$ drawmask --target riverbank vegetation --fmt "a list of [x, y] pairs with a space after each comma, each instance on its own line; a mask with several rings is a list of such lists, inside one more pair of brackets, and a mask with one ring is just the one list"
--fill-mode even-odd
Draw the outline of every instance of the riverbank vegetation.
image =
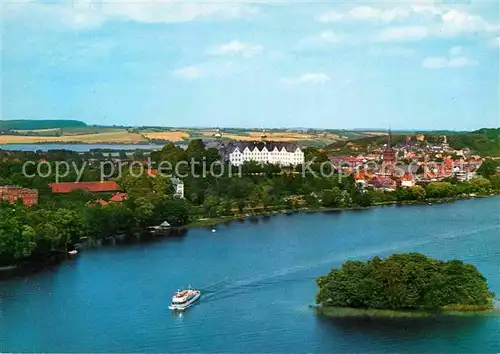
[[458, 316], [462, 317], [475, 316], [493, 316], [495, 317], [500, 316], [500, 310], [496, 308], [488, 311], [475, 309], [475, 310], [462, 311], [458, 310], [435, 311], [425, 310], [393, 310], [350, 308], [342, 307], [314, 307], [315, 312], [320, 315], [335, 318], [387, 318], [391, 319], [404, 318], [422, 318], [442, 316]]
[[[55, 171], [55, 163], [62, 160], [80, 165], [92, 158], [106, 159], [102, 155], [55, 151], [42, 155], [32, 152], [21, 152], [0, 156], [0, 184], [15, 185], [37, 189], [39, 193], [39, 205], [28, 208], [21, 204], [13, 205], [0, 202], [0, 265], [10, 265], [55, 250], [63, 250], [87, 239], [102, 239], [122, 234], [138, 232], [148, 226], [157, 225], [166, 220], [173, 226], [204, 225], [255, 215], [265, 215], [302, 210], [335, 210], [363, 208], [380, 205], [416, 203], [432, 201], [452, 200], [471, 195], [487, 195], [500, 192], [500, 177], [496, 172], [496, 161], [479, 172], [484, 174], [464, 183], [454, 179], [390, 191], [362, 188], [356, 183], [352, 175], [342, 175], [332, 171], [327, 175], [304, 173], [292, 168], [250, 163], [243, 165], [240, 174], [228, 175], [238, 170], [225, 165], [225, 172], [219, 177], [209, 172], [202, 174], [203, 161], [207, 166], [220, 158], [216, 149], [205, 148], [200, 140], [193, 140], [185, 150], [172, 144], [165, 145], [163, 149], [150, 155], [154, 162], [167, 161], [174, 165], [178, 162], [185, 162], [182, 173], [192, 171], [196, 172], [183, 179], [185, 200], [174, 197], [174, 191], [169, 177], [145, 172], [138, 177], [132, 176], [127, 166], [112, 177], [128, 195], [128, 199], [121, 202], [109, 202], [111, 193], [93, 193], [78, 191], [66, 194], [53, 194], [47, 184], [55, 181], [55, 176], [29, 178], [23, 175], [22, 167], [24, 161], [47, 161]], [[88, 164], [83, 173], [81, 181], [96, 181], [100, 179], [99, 164]], [[305, 149], [307, 160], [325, 161], [327, 155], [315, 149]], [[76, 181], [77, 175], [72, 171], [60, 181]], [[310, 166], [312, 170], [319, 173], [321, 166], [317, 163]], [[36, 168], [31, 164], [25, 172], [35, 174]]]
[[[333, 314], [339, 311], [334, 308], [341, 308], [367, 310], [424, 311], [480, 311], [493, 309], [495, 294], [489, 290], [487, 281], [474, 265], [464, 263], [458, 260], [443, 261], [434, 259], [417, 253], [395, 254], [383, 259], [377, 256], [365, 262], [359, 261], [346, 261], [341, 267], [333, 269], [325, 276], [320, 276], [316, 281], [319, 288], [316, 298], [316, 303], [326, 309], [325, 313]], [[366, 311], [360, 313], [367, 315]]]

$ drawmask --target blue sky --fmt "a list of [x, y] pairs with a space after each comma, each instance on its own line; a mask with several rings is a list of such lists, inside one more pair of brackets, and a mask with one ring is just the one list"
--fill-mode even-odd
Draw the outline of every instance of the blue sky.
[[332, 128], [455, 129], [460, 130], [499, 126], [499, 5], [496, 1], [334, 2], [199, 1], [195, 2], [163, 1], [27, 1], [17, 2], [6, 0], [2, 6], [2, 119], [77, 119], [93, 124], [229, 127], [303, 127]]

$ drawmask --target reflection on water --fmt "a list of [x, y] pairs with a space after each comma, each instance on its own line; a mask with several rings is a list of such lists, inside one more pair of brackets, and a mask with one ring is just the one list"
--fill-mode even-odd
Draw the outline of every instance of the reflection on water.
[[473, 316], [463, 316], [443, 315], [424, 317], [402, 318], [360, 317], [330, 317], [318, 315], [317, 320], [321, 325], [334, 327], [337, 330], [346, 334], [356, 332], [362, 334], [374, 336], [384, 339], [399, 340], [412, 340], [420, 338], [432, 337], [438, 335], [443, 337], [468, 335], [475, 330], [486, 325], [487, 318], [481, 315]]

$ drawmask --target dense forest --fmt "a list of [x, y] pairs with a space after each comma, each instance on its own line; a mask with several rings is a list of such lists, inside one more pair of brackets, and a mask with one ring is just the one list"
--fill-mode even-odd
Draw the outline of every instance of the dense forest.
[[0, 132], [6, 132], [10, 130], [38, 130], [45, 129], [64, 128], [87, 127], [86, 123], [80, 121], [72, 120], [0, 120]]
[[340, 268], [332, 269], [326, 276], [322, 276], [317, 279], [319, 290], [315, 301], [322, 306], [360, 308], [365, 309], [420, 310], [438, 310], [442, 309], [469, 310], [483, 310], [492, 308], [495, 294], [489, 290], [487, 281], [481, 274], [474, 265], [466, 264], [459, 260], [443, 261], [434, 259], [418, 253], [395, 254], [385, 259], [375, 257], [365, 262], [359, 261], [346, 261]]

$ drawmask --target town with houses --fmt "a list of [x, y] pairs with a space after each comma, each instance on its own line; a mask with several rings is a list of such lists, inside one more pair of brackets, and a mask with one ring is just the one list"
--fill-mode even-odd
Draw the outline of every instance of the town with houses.
[[[454, 177], [460, 181], [467, 181], [474, 177], [483, 160], [481, 156], [473, 155], [469, 149], [455, 150], [448, 145], [446, 136], [442, 136], [441, 143], [426, 143], [424, 134], [408, 135], [402, 143], [392, 144], [392, 134], [389, 130], [386, 143], [375, 147], [368, 152], [360, 152], [356, 155], [343, 155], [329, 154], [328, 150], [324, 149], [334, 170], [345, 175], [354, 175], [355, 181], [361, 190], [369, 187], [387, 191], [394, 191], [399, 187], [404, 188]], [[307, 163], [305, 153], [306, 147], [302, 147], [292, 142], [284, 142], [268, 141], [264, 129], [260, 141], [224, 141], [221, 129], [216, 129], [213, 140], [204, 141], [205, 147], [218, 149], [222, 163], [240, 167], [245, 163], [253, 161], [259, 164], [273, 164], [283, 166], [295, 166]], [[107, 201], [100, 199], [90, 203], [94, 204], [107, 205], [111, 203], [120, 203], [127, 199], [127, 193], [122, 193], [117, 181], [108, 181], [82, 182], [61, 182], [48, 184], [53, 194], [66, 194], [76, 190], [83, 190], [95, 193], [113, 193], [112, 197]], [[15, 203], [21, 200], [26, 207], [38, 204], [38, 190], [5, 185], [0, 187], [0, 200]], [[132, 152], [108, 152], [102, 154], [105, 159], [117, 163], [127, 160], [138, 160]], [[173, 176], [171, 180], [176, 198], [184, 198], [184, 183], [180, 178]], [[98, 158], [89, 158], [87, 162], [91, 165], [98, 163]], [[146, 171], [151, 176], [155, 176], [158, 170], [151, 168]], [[0, 158], [4, 161], [9, 160], [9, 151], [6, 157]], [[147, 157], [151, 152], [144, 152], [141, 157]], [[148, 165], [148, 161], [142, 160], [143, 165]]]

